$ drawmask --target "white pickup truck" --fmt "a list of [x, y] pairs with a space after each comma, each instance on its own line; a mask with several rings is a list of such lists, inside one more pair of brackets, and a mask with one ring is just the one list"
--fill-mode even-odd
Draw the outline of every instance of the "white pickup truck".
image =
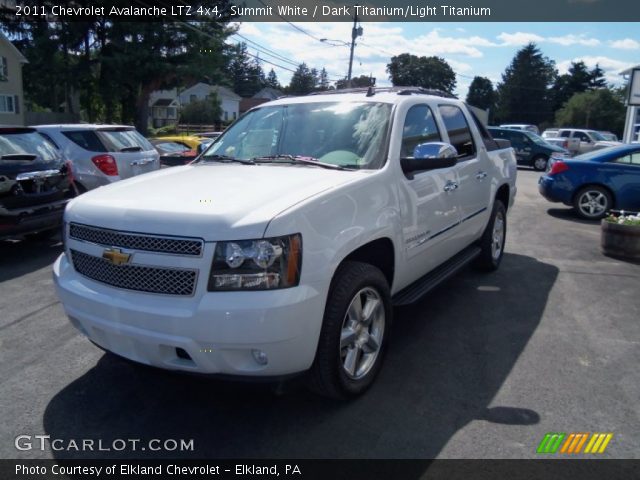
[[52, 267], [56, 289], [72, 324], [99, 347], [134, 361], [158, 367], [188, 372], [253, 377], [279, 377], [305, 372], [314, 391], [339, 398], [359, 395], [370, 385], [381, 367], [395, 305], [411, 303], [470, 261], [485, 270], [497, 269], [502, 258], [506, 232], [506, 214], [516, 195], [516, 160], [511, 147], [493, 139], [461, 101], [421, 89], [397, 87], [285, 98], [256, 107], [237, 121], [193, 164], [150, 173], [91, 191], [70, 202], [65, 215], [64, 252]]

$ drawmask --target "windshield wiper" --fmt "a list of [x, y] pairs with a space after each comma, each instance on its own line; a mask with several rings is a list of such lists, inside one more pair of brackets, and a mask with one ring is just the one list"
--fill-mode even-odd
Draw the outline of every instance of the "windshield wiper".
[[256, 163], [254, 160], [247, 160], [225, 155], [220, 155], [217, 154], [213, 155], [204, 155], [200, 157], [200, 161], [212, 161], [224, 163], [230, 163], [235, 162], [245, 164], [250, 164], [252, 165]]
[[0, 156], [0, 159], [5, 160], [17, 160], [32, 161], [36, 159], [38, 155], [19, 153], [15, 153], [17, 154], [5, 154]]
[[272, 155], [254, 157], [252, 160], [257, 163], [266, 163], [274, 161], [284, 161], [290, 163], [300, 163], [308, 165], [312, 165], [324, 168], [336, 170], [353, 170], [353, 169], [333, 164], [322, 162], [312, 157], [307, 157], [298, 155], [282, 154], [278, 154]]

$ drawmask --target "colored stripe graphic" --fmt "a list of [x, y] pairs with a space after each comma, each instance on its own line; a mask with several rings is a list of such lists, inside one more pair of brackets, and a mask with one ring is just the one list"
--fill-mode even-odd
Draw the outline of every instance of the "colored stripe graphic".
[[565, 433], [547, 433], [539, 445], [536, 453], [555, 454], [562, 441], [566, 435]]
[[600, 453], [604, 453], [607, 447], [613, 436], [613, 433], [594, 433], [589, 442], [586, 448], [584, 453], [589, 453], [593, 454]]
[[584, 444], [589, 436], [589, 433], [574, 433], [570, 434], [560, 450], [560, 453], [576, 454], [580, 452]]

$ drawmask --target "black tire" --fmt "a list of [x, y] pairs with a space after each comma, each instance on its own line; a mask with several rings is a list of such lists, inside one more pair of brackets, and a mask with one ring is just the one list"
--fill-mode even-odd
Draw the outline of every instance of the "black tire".
[[[480, 255], [476, 258], [474, 266], [480, 270], [487, 271], [492, 271], [497, 270], [501, 262], [504, 252], [504, 248], [506, 237], [507, 226], [506, 213], [506, 208], [500, 199], [495, 199], [490, 219], [480, 240], [479, 245], [481, 249]], [[499, 251], [494, 250], [494, 229], [497, 219], [502, 219], [502, 239], [499, 245]]]
[[548, 159], [546, 156], [540, 155], [535, 157], [532, 161], [532, 165], [535, 171], [545, 171], [547, 167], [548, 163]]
[[[377, 268], [366, 263], [347, 261], [338, 268], [331, 285], [325, 309], [324, 317], [315, 359], [309, 374], [309, 388], [319, 394], [330, 398], [343, 399], [360, 395], [371, 385], [381, 368], [386, 350], [392, 317], [392, 309], [388, 282], [382, 272]], [[348, 311], [358, 296], [360, 303], [365, 297], [364, 310], [373, 310], [377, 315], [371, 314], [370, 325], [366, 327], [366, 322], [354, 322]], [[359, 328], [367, 331], [361, 334], [370, 339], [358, 348], [358, 342], [363, 341], [362, 337], [355, 339], [349, 346], [341, 347], [342, 332], [351, 324], [357, 325], [351, 331], [355, 331]], [[357, 366], [359, 357], [364, 367], [361, 372], [361, 376], [357, 375], [358, 371], [354, 370], [352, 375], [347, 372], [347, 357], [351, 352], [356, 356], [354, 362]], [[379, 349], [368, 352], [368, 341], [381, 333]], [[370, 301], [377, 305], [375, 309], [366, 307]], [[384, 315], [382, 327], [378, 317], [380, 313]], [[378, 327], [374, 332], [374, 322]]]
[[[598, 220], [606, 216], [608, 212], [613, 206], [613, 200], [611, 194], [604, 188], [597, 185], [582, 187], [574, 196], [573, 205], [575, 211], [581, 218], [589, 220]], [[589, 202], [593, 199], [593, 203]]]

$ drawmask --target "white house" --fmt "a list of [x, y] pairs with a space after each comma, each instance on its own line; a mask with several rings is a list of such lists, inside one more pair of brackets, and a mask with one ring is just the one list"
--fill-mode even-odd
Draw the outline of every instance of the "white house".
[[23, 64], [27, 63], [26, 59], [10, 41], [0, 32], [0, 124], [17, 125], [24, 125], [24, 101], [22, 71]]
[[184, 89], [159, 90], [151, 93], [149, 100], [150, 119], [150, 123], [154, 128], [178, 122], [180, 108], [194, 101], [206, 99], [215, 93], [220, 103], [222, 111], [221, 121], [232, 121], [239, 117], [239, 108], [241, 97], [236, 94], [227, 87], [207, 84], [203, 82], [199, 82], [188, 88]]

